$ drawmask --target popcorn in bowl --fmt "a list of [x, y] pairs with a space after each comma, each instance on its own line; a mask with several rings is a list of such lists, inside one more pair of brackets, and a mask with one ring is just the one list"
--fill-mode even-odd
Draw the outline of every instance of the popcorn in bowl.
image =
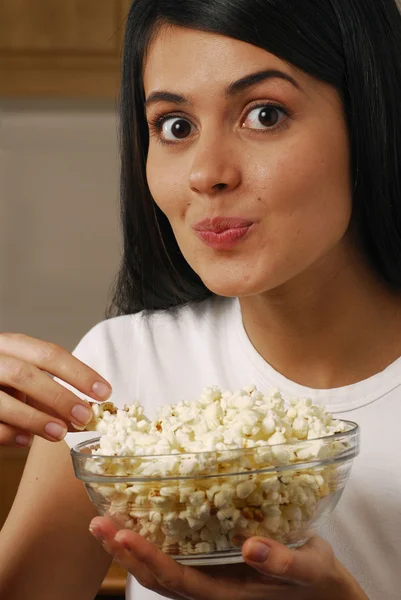
[[141, 404], [126, 405], [121, 411], [110, 402], [93, 406], [94, 418], [86, 428], [100, 433], [102, 437], [79, 444], [71, 451], [77, 477], [84, 481], [89, 495], [100, 513], [110, 516], [118, 527], [133, 529], [182, 562], [193, 564], [209, 564], [241, 561], [241, 545], [246, 538], [255, 535], [269, 537], [292, 546], [301, 546], [333, 509], [340, 497], [359, 447], [359, 428], [354, 423], [336, 420], [321, 406], [316, 406], [308, 399], [293, 399], [286, 405], [278, 389], [264, 395], [252, 385], [236, 392], [222, 391], [217, 387], [206, 387], [197, 400], [162, 406], [154, 420], [148, 420]]

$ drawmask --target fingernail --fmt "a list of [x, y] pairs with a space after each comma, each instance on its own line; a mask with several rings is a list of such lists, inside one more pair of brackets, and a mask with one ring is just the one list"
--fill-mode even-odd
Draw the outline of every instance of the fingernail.
[[80, 404], [76, 404], [73, 408], [72, 407], [71, 414], [74, 420], [83, 425], [86, 425], [91, 420], [92, 416], [92, 410], [88, 407], [86, 407]]
[[132, 553], [132, 550], [130, 546], [127, 542], [123, 541], [124, 542], [120, 542], [120, 543], [124, 548], [126, 550], [131, 553]]
[[105, 538], [100, 528], [91, 526], [89, 528], [90, 533], [100, 542], [103, 542]]
[[120, 538], [119, 533], [118, 531], [114, 538], [115, 541], [126, 549], [126, 550], [131, 551], [131, 548], [124, 538], [123, 540], [118, 539]]
[[266, 561], [270, 553], [270, 549], [267, 545], [260, 542], [253, 542], [250, 548], [247, 553], [247, 558], [253, 562], [261, 563]]
[[100, 399], [105, 400], [111, 395], [111, 388], [102, 382], [97, 382], [93, 384], [92, 390], [95, 395]]
[[63, 427], [59, 424], [57, 423], [51, 422], [47, 424], [45, 428], [45, 432], [50, 436], [58, 440], [62, 440], [65, 436], [67, 432], [67, 428]]
[[30, 446], [33, 438], [26, 435], [24, 435], [20, 434], [22, 435], [17, 435], [15, 439], [16, 444], [23, 447]]

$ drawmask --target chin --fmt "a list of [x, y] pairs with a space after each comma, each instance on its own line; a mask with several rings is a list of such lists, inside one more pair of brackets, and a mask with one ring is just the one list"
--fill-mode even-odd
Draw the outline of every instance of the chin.
[[284, 269], [282, 264], [278, 261], [266, 260], [262, 255], [251, 252], [244, 256], [239, 255], [227, 257], [217, 256], [212, 259], [205, 260], [204, 255], [198, 255], [186, 256], [188, 263], [198, 275], [206, 287], [214, 294], [225, 297], [243, 297], [259, 295], [276, 288], [283, 284], [288, 278], [288, 269]]
[[202, 280], [205, 285], [210, 291], [219, 296], [228, 297], [242, 297], [260, 294], [266, 291], [266, 281], [262, 282], [253, 280], [253, 278], [248, 274], [238, 278], [210, 277], [202, 278]]

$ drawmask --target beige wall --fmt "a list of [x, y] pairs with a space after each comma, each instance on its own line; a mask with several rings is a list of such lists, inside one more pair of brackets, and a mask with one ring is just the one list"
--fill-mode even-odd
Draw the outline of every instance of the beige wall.
[[57, 102], [53, 101], [22, 102], [0, 101], [0, 331], [18, 331], [56, 342], [71, 349], [90, 327], [103, 318], [109, 288], [117, 268], [119, 256], [118, 205], [118, 155], [114, 104]]

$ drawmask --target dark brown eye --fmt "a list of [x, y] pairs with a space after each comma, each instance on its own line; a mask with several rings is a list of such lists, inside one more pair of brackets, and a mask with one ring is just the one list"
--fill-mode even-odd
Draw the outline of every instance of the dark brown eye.
[[257, 129], [262, 130], [268, 128], [272, 128], [283, 120], [286, 116], [285, 111], [277, 107], [266, 105], [267, 106], [257, 107], [251, 110], [248, 114], [243, 126], [252, 129]]
[[162, 134], [165, 140], [169, 141], [173, 141], [179, 139], [184, 139], [190, 135], [192, 130], [192, 126], [190, 122], [182, 118], [172, 117], [167, 119], [163, 122], [162, 129]]
[[261, 124], [266, 127], [273, 126], [278, 122], [279, 118], [278, 112], [277, 109], [273, 108], [269, 108], [265, 107], [266, 108], [261, 109], [258, 117]]

